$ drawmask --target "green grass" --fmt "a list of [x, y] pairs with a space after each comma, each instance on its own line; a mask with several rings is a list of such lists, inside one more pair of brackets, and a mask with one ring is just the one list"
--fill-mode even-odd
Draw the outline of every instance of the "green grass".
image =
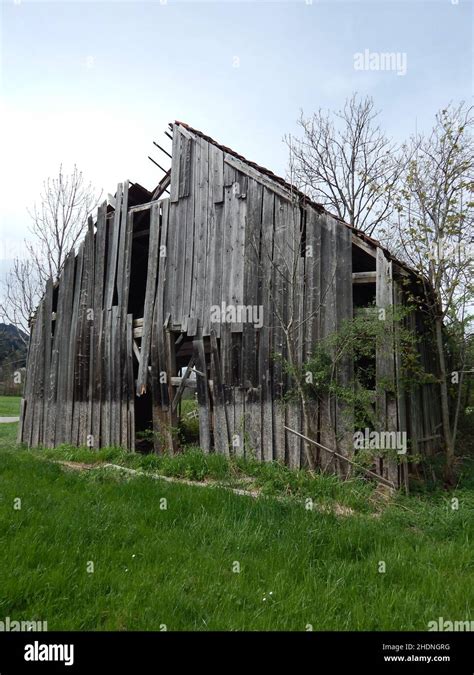
[[[474, 503], [470, 471], [454, 494], [439, 492], [382, 502], [373, 487], [357, 479], [344, 484], [331, 477], [311, 477], [279, 466], [240, 461], [230, 462], [216, 455], [205, 456], [195, 449], [174, 457], [141, 456], [110, 448], [98, 452], [74, 448], [28, 451], [14, 446], [15, 425], [0, 425], [0, 615], [19, 620], [47, 620], [49, 630], [158, 630], [163, 623], [171, 630], [304, 630], [309, 623], [317, 630], [426, 630], [428, 622], [440, 616], [453, 620], [472, 619], [474, 576], [472, 546]], [[111, 461], [153, 472], [199, 480], [212, 479], [226, 485], [257, 486], [266, 496], [254, 499], [213, 487], [198, 487], [134, 477], [100, 467], [100, 461]], [[304, 499], [310, 495], [317, 505], [345, 504], [353, 509], [353, 515], [342, 516], [304, 508]], [[98, 463], [94, 470], [81, 472], [64, 470], [53, 458]], [[452, 510], [450, 499], [459, 498], [459, 510]], [[12, 508], [17, 497], [21, 498], [21, 511]], [[380, 560], [386, 563], [386, 573], [378, 573]], [[94, 573], [87, 573], [88, 561], [94, 562]], [[235, 561], [240, 563], [241, 573], [232, 572]]]
[[0, 396], [0, 417], [10, 417], [19, 416], [20, 406], [21, 397], [15, 396]]

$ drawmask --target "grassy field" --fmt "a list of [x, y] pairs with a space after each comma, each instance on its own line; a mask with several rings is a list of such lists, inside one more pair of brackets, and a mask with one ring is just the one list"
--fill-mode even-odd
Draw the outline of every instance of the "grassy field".
[[[219, 456], [205, 456], [195, 449], [174, 457], [139, 456], [114, 449], [95, 451], [65, 447], [46, 451], [28, 451], [15, 446], [16, 424], [0, 425], [0, 615], [20, 620], [47, 620], [49, 630], [158, 630], [165, 624], [168, 630], [306, 630], [309, 623], [315, 630], [426, 630], [428, 622], [441, 616], [449, 620], [472, 619], [474, 576], [472, 546], [474, 505], [472, 475], [467, 473], [454, 494], [439, 492], [390, 500], [359, 478], [342, 484], [332, 477], [311, 478], [275, 465], [262, 466], [254, 462], [230, 462]], [[151, 479], [146, 473], [156, 473], [210, 483], [206, 488]], [[142, 470], [146, 475], [133, 477], [101, 466], [106, 461]], [[54, 460], [95, 464], [95, 469], [72, 470]], [[257, 498], [238, 495], [219, 486], [247, 488], [261, 495]], [[451, 497], [459, 499], [459, 509], [451, 509]], [[313, 499], [313, 511], [305, 508], [307, 498]]]
[[0, 396], [0, 417], [13, 417], [19, 415], [20, 406], [20, 402], [21, 398], [14, 396]]

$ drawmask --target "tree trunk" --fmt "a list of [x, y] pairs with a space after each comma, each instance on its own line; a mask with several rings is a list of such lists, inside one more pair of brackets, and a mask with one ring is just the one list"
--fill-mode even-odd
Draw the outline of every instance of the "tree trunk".
[[443, 327], [441, 316], [435, 321], [436, 335], [436, 341], [440, 371], [440, 382], [441, 404], [442, 420], [446, 459], [445, 468], [445, 481], [450, 484], [453, 482], [454, 462], [454, 444], [451, 429], [449, 413], [449, 403], [447, 377], [442, 331]]

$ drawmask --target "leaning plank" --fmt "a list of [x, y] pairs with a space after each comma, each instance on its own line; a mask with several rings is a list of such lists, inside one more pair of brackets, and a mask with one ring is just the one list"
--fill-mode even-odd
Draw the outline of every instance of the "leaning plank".
[[180, 384], [173, 400], [171, 408], [173, 412], [175, 411], [181, 398], [185, 388], [187, 380], [191, 373], [192, 372], [195, 359], [195, 356], [193, 355], [189, 363], [181, 380]]
[[348, 463], [357, 468], [367, 475], [374, 479], [378, 482], [395, 489], [395, 486], [393, 482], [382, 477], [361, 465], [321, 444], [288, 427], [284, 428], [288, 431], [299, 436], [306, 441], [315, 445], [343, 461]]
[[121, 210], [123, 185], [120, 183], [117, 188], [117, 198], [112, 230], [109, 237], [108, 260], [106, 299], [106, 308], [110, 310], [113, 304], [116, 287], [116, 280], [120, 230]]
[[129, 183], [128, 180], [123, 183], [123, 190], [120, 220], [119, 240], [117, 264], [117, 286], [118, 304], [123, 307], [125, 303], [124, 292], [125, 288], [124, 283], [125, 263], [127, 244], [127, 226], [128, 204], [128, 195]]
[[224, 157], [224, 163], [239, 172], [257, 181], [277, 195], [286, 200], [290, 201], [294, 201], [294, 195], [287, 189], [265, 176], [260, 172], [237, 158], [227, 153]]

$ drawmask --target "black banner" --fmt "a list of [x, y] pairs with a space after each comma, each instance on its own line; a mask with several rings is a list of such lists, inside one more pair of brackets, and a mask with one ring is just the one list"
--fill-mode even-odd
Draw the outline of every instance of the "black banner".
[[0, 633], [0, 675], [16, 675], [26, 673], [85, 673], [114, 672], [155, 673], [172, 668], [217, 669], [225, 671], [230, 668], [263, 665], [266, 671], [273, 666], [281, 668], [286, 660], [293, 664], [292, 671], [310, 667], [312, 672], [345, 672], [430, 673], [450, 673], [471, 675], [474, 671], [473, 662], [472, 633], [424, 633], [357, 633], [353, 632], [263, 633], [219, 633], [139, 632], [119, 633], [32, 632], [24, 633]]

